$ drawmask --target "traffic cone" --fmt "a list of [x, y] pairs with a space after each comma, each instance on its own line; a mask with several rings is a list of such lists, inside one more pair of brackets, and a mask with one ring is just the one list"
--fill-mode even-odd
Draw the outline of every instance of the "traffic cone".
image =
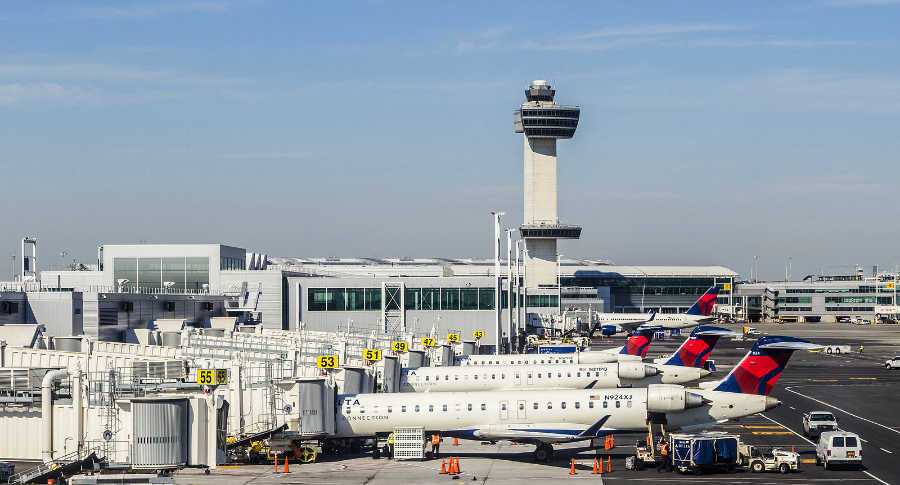
[[277, 453], [275, 454], [274, 455], [274, 461], [273, 459], [274, 467], [274, 473], [279, 473], [278, 462], [278, 457]]
[[455, 471], [457, 475], [461, 474], [460, 460], [459, 457], [455, 457]]
[[610, 445], [610, 449], [616, 448], [615, 447], [615, 440], [614, 435], [608, 435], [609, 437]]
[[459, 469], [458, 465], [456, 461], [456, 457], [450, 457], [449, 459], [449, 463], [448, 474], [452, 475], [456, 475], [459, 474]]
[[577, 474], [575, 464], [575, 460], [573, 457], [570, 461], [570, 466], [569, 475], [572, 476], [576, 475]]
[[598, 458], [595, 457], [593, 461], [593, 465], [592, 474], [597, 475], [602, 475], [602, 467], [603, 466], [598, 463]]
[[607, 473], [611, 473], [613, 471], [611, 459], [611, 456], [608, 456], [607, 459]]
[[288, 474], [286, 473], [290, 473], [289, 468], [289, 458], [286, 454], [284, 457], [284, 466], [283, 473]]
[[444, 475], [448, 474], [446, 460], [442, 460], [441, 462], [441, 466], [439, 474]]
[[460, 442], [458, 438], [454, 437], [452, 443], [453, 446], [459, 446], [460, 444]]

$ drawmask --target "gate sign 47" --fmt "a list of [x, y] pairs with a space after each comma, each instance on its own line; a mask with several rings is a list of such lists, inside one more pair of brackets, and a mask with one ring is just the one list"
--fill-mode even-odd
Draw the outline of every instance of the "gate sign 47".
[[436, 346], [436, 341], [434, 338], [430, 337], [424, 337], [423, 339], [422, 337], [422, 342], [423, 346], [428, 347], [432, 347]]
[[322, 355], [317, 357], [316, 361], [316, 365], [318, 368], [329, 369], [339, 368], [339, 357], [336, 355]]
[[408, 343], [405, 341], [394, 341], [391, 345], [391, 350], [396, 353], [408, 352]]
[[365, 348], [362, 353], [363, 359], [369, 362], [381, 361], [382, 357], [382, 350], [378, 349], [371, 349]]

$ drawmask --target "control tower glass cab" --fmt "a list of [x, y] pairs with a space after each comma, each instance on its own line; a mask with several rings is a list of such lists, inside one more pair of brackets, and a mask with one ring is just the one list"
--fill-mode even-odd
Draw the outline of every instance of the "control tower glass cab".
[[547, 81], [535, 80], [525, 92], [526, 100], [515, 113], [514, 122], [515, 133], [524, 133], [524, 222], [520, 229], [520, 235], [526, 242], [526, 287], [557, 286], [557, 239], [579, 239], [581, 232], [580, 226], [559, 223], [557, 204], [557, 158], [556, 147], [557, 139], [568, 139], [574, 136], [580, 116], [580, 108], [575, 106], [562, 106], [554, 103], [555, 91]]

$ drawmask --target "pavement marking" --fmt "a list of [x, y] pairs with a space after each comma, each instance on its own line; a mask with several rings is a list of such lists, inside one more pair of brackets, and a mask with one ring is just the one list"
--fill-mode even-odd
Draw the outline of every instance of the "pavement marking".
[[884, 485], [890, 485], [889, 483], [884, 481], [867, 471], [863, 471], [863, 473], [864, 473], [872, 478], [877, 481]]
[[893, 428], [874, 421], [860, 416], [828, 403], [793, 390], [789, 387], [786, 387], [785, 390], [792, 393], [811, 400], [839, 411], [856, 418], [888, 430], [895, 433], [900, 434], [900, 431]]
[[880, 450], [884, 452], [889, 454], [893, 454], [893, 452], [884, 448], [880, 448]]
[[878, 378], [876, 377], [851, 377], [848, 379], [853, 380], [867, 380], [871, 381], [878, 380]]
[[789, 431], [754, 431], [750, 433], [753, 435], [772, 436], [777, 436], [790, 435], [793, 433]]
[[792, 410], [796, 410], [796, 408], [792, 406], [790, 406], [788, 407]]
[[783, 428], [779, 425], [741, 425], [742, 428], [751, 429], [775, 429], [779, 430]]

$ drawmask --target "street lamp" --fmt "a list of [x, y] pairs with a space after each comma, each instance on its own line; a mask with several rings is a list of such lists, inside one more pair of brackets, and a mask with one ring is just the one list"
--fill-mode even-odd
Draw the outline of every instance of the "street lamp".
[[500, 246], [501, 230], [501, 219], [505, 212], [497, 211], [492, 211], [491, 214], [494, 219], [494, 265], [495, 287], [495, 354], [499, 356], [502, 332], [502, 325], [501, 318], [502, 314], [501, 295], [501, 279], [500, 256], [501, 244]]

